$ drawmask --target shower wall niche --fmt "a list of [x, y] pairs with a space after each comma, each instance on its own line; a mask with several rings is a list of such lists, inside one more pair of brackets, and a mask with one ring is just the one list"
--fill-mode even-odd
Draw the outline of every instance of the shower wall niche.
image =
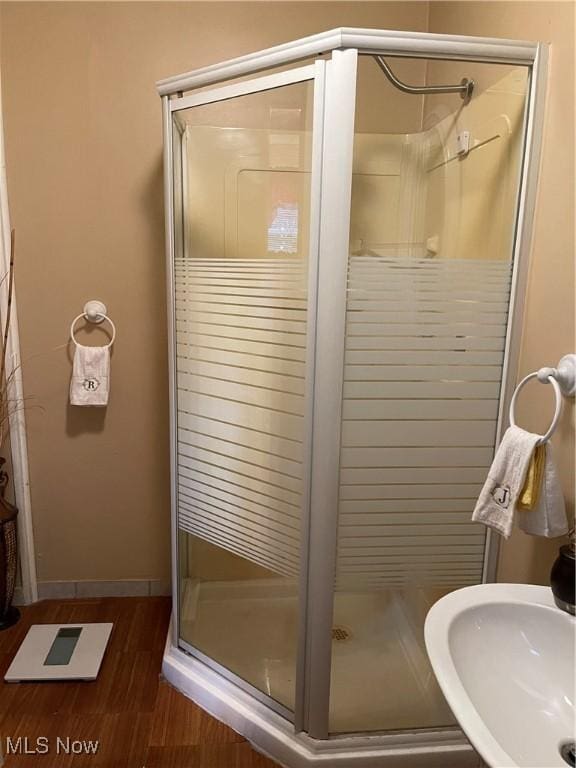
[[[429, 606], [447, 591], [494, 578], [495, 546], [469, 518], [495, 448], [520, 315], [510, 307], [523, 270], [522, 214], [528, 192], [528, 148], [534, 129], [536, 47], [518, 43], [379, 32], [372, 30], [341, 30], [160, 83], [164, 99], [168, 262], [171, 342], [174, 566], [174, 646], [189, 663], [205, 666], [317, 740], [340, 734], [418, 731], [441, 734], [455, 725], [427, 661], [421, 628]], [[401, 93], [385, 79], [373, 56], [385, 55], [400, 81], [438, 85], [438, 78], [476, 80], [470, 101], [454, 93]]]

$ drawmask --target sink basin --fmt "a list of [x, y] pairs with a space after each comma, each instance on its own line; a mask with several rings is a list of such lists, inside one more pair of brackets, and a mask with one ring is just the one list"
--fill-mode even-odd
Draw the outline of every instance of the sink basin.
[[576, 620], [556, 607], [549, 587], [517, 584], [484, 584], [458, 590], [443, 597], [429, 610], [425, 625], [426, 648], [438, 682], [455, 716], [472, 744], [487, 764], [493, 768], [513, 766], [530, 766], [534, 768], [564, 768], [575, 763], [561, 756], [561, 747], [574, 740], [575, 638]]

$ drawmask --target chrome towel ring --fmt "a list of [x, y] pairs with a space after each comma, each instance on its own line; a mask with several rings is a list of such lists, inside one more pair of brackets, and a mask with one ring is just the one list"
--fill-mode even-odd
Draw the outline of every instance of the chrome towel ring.
[[70, 328], [70, 337], [76, 346], [80, 346], [74, 335], [75, 324], [82, 319], [92, 323], [97, 324], [107, 321], [111, 327], [112, 331], [112, 336], [108, 344], [102, 345], [109, 349], [114, 343], [116, 336], [116, 329], [115, 325], [111, 319], [107, 314], [107, 308], [101, 301], [94, 300], [88, 302], [84, 305], [83, 312], [76, 316], [72, 322]]
[[545, 367], [524, 377], [517, 386], [511, 399], [509, 413], [509, 421], [512, 426], [517, 426], [515, 418], [515, 408], [518, 396], [523, 386], [529, 381], [535, 378], [541, 383], [551, 383], [555, 393], [555, 410], [551, 424], [545, 434], [540, 436], [538, 443], [542, 444], [548, 442], [556, 429], [561, 415], [563, 395], [568, 396], [574, 396], [576, 389], [576, 355], [570, 354], [563, 357], [556, 368]]

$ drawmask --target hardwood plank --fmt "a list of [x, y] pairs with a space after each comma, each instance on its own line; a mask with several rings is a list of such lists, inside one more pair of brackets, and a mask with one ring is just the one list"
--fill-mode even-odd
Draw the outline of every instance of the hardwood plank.
[[167, 747], [150, 747], [144, 764], [145, 768], [238, 768], [238, 761], [237, 746], [233, 744], [214, 745], [177, 746]]
[[[42, 768], [70, 768], [72, 761], [72, 755], [58, 754], [54, 747], [56, 743], [58, 736], [65, 737], [67, 728], [64, 718], [53, 716], [12, 715], [4, 718], [0, 727], [5, 753], [4, 768]], [[10, 754], [7, 742], [8, 737], [16, 749], [18, 738], [27, 739], [27, 749], [33, 750], [38, 748], [38, 739], [43, 738], [47, 739], [51, 749], [48, 753], [26, 754], [23, 749], [15, 754]]]
[[151, 733], [149, 739], [150, 746], [179, 746], [198, 745], [204, 743], [223, 743], [244, 741], [243, 737], [224, 724], [218, 721], [180, 693], [166, 682], [160, 682]]
[[278, 766], [275, 762], [253, 749], [249, 743], [247, 742], [238, 746], [238, 755], [239, 757], [238, 768], [278, 768]]
[[150, 747], [145, 762], [145, 768], [277, 768], [277, 764], [257, 752], [247, 743], [242, 744], [206, 745], [171, 747]]
[[144, 765], [147, 751], [147, 740], [151, 725], [153, 713], [121, 713], [121, 714], [79, 718], [75, 721], [70, 720], [70, 730], [76, 739], [93, 740], [99, 740], [99, 751], [94, 755], [85, 754], [81, 756], [74, 757], [71, 764], [74, 768], [139, 768]]

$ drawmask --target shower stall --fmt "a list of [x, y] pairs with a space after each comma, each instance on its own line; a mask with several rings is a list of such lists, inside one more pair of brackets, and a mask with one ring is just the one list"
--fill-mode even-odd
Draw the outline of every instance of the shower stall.
[[173, 567], [173, 617], [164, 663], [165, 677], [284, 765], [381, 766], [387, 754], [395, 766], [477, 765], [437, 686], [423, 647], [423, 622], [428, 608], [447, 591], [496, 578], [496, 540], [469, 519], [497, 443], [517, 362], [541, 128], [547, 46], [516, 41], [342, 28], [160, 81], [164, 120], [171, 408]]

